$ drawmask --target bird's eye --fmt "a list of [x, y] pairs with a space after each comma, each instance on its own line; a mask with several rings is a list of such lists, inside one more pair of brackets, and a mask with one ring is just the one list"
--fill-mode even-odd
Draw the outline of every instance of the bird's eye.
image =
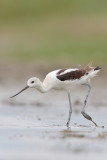
[[35, 81], [31, 81], [32, 85], [34, 82]]

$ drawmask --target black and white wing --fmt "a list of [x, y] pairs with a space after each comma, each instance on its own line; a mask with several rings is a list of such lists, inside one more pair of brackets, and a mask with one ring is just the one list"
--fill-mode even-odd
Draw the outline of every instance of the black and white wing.
[[59, 79], [61, 81], [67, 81], [79, 79], [85, 75], [86, 74], [86, 70], [82, 69], [63, 69], [58, 71], [56, 76], [58, 80]]

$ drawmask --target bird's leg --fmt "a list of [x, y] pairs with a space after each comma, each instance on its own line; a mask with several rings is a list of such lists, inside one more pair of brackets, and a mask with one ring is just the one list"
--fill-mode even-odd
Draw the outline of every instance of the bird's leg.
[[98, 126], [86, 112], [85, 114], [85, 109], [87, 102], [91, 89], [91, 84], [87, 83], [84, 83], [86, 84], [82, 84], [88, 87], [88, 89], [89, 87], [88, 92], [86, 96], [86, 99], [85, 99], [83, 108], [81, 112], [84, 117], [89, 120], [93, 122], [95, 126]]
[[69, 127], [69, 125], [71, 117], [72, 111], [72, 106], [71, 101], [70, 90], [68, 93], [69, 105], [69, 113], [68, 120], [66, 126]]

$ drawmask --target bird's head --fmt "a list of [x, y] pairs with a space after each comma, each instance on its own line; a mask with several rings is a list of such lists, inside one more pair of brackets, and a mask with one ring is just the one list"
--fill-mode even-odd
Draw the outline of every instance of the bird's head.
[[40, 87], [40, 80], [38, 78], [34, 77], [32, 78], [30, 78], [27, 82], [27, 86], [31, 88], [38, 88], [39, 85]]
[[35, 89], [39, 88], [39, 87], [41, 83], [39, 79], [35, 77], [31, 78], [27, 81], [27, 86], [21, 90], [21, 91], [14, 95], [9, 98], [12, 98], [16, 96], [25, 90], [29, 88], [37, 88]]

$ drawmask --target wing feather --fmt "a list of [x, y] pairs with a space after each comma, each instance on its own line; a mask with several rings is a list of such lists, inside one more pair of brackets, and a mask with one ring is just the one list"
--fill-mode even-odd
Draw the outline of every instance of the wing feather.
[[86, 74], [86, 70], [82, 69], [79, 70], [78, 68], [77, 70], [69, 72], [59, 75], [57, 75], [57, 78], [61, 81], [72, 80], [79, 79]]

